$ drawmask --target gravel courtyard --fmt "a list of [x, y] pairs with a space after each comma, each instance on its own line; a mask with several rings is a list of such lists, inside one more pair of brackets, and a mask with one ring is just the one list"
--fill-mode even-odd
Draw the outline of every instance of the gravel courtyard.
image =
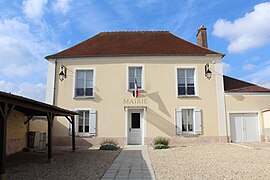
[[71, 150], [66, 150], [61, 149], [53, 151], [53, 159], [51, 163], [47, 163], [47, 153], [22, 152], [12, 155], [7, 158], [6, 171], [8, 173], [10, 180], [16, 180], [20, 179], [35, 180], [55, 179], [59, 180], [76, 179], [76, 180], [83, 179], [101, 179], [102, 176], [110, 166], [115, 158], [119, 154], [120, 150], [116, 151], [104, 151], [92, 149], [79, 149], [75, 152], [71, 152]]
[[264, 143], [258, 149], [255, 145], [253, 148], [247, 148], [231, 144], [212, 144], [190, 145], [179, 146], [164, 150], [155, 150], [149, 147], [148, 149], [150, 157], [157, 179], [161, 180], [162, 179], [270, 179], [270, 143]]

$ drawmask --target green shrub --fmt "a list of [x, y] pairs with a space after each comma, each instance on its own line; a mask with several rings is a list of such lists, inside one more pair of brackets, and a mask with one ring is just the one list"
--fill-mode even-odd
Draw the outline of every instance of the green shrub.
[[169, 147], [163, 144], [155, 144], [154, 147], [154, 149], [167, 149]]
[[118, 142], [116, 140], [112, 139], [104, 139], [100, 144], [100, 150], [117, 150], [118, 148]]
[[153, 142], [155, 150], [156, 149], [165, 149], [169, 147], [168, 144], [169, 146], [169, 139], [162, 137], [158, 137], [156, 138], [155, 138]]

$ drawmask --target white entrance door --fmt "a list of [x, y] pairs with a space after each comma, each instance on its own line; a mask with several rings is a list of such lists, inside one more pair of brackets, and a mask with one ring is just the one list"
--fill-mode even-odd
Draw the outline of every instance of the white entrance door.
[[142, 119], [143, 111], [141, 110], [129, 110], [128, 117], [128, 144], [135, 145], [141, 145], [142, 143]]
[[232, 142], [258, 142], [259, 140], [258, 120], [258, 114], [256, 113], [233, 113], [235, 114], [230, 114], [230, 118], [231, 136]]

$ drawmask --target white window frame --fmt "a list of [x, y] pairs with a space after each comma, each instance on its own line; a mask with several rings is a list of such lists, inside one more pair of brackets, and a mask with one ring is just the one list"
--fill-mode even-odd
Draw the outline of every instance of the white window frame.
[[[191, 131], [183, 131], [183, 128], [182, 130], [182, 134], [195, 134], [195, 122], [196, 124], [195, 120], [196, 122], [195, 117], [195, 113], [196, 107], [180, 107], [182, 108], [177, 108], [181, 110], [182, 113], [184, 109], [185, 110], [193, 110], [193, 130]], [[183, 123], [183, 119], [182, 120], [182, 125]], [[183, 115], [183, 113], [181, 114]], [[183, 116], [181, 117], [183, 118]]]
[[[185, 97], [198, 97], [199, 95], [198, 79], [197, 66], [177, 66], [175, 70], [175, 76], [176, 80], [175, 78], [176, 86], [176, 97], [180, 97], [178, 98]], [[193, 95], [178, 95], [178, 70], [181, 69], [194, 69], [194, 88], [195, 94]]]
[[[86, 137], [96, 136], [97, 132], [96, 133], [96, 134], [87, 133], [83, 133], [79, 132], [79, 115], [76, 115], [75, 118], [75, 133], [77, 136]], [[95, 110], [94, 109], [88, 108], [76, 108], [72, 110], [75, 111], [89, 111], [90, 114], [91, 110]], [[89, 117], [89, 130], [90, 128], [90, 115]], [[69, 123], [70, 125], [72, 124], [70, 123]]]
[[[91, 98], [95, 98], [95, 89], [96, 85], [95, 85], [96, 83], [95, 78], [96, 80], [96, 76], [95, 72], [96, 72], [95, 68], [75, 68], [74, 71], [75, 72], [73, 82], [73, 99], [84, 99]], [[92, 70], [93, 72], [93, 95], [91, 96], [75, 96], [76, 81], [77, 75], [77, 71], [90, 71]]]
[[[88, 132], [83, 132], [79, 132], [79, 114], [77, 117], [77, 123], [76, 121], [77, 126], [76, 130], [78, 135], [81, 136], [90, 136], [90, 133]], [[88, 119], [89, 121], [89, 130], [90, 132], [90, 110], [77, 110], [80, 111], [85, 111], [83, 112], [88, 111], [89, 115]], [[83, 119], [83, 131], [84, 131], [85, 125], [85, 119]], [[85, 112], [84, 115], [85, 117]]]
[[144, 86], [145, 79], [144, 78], [144, 73], [145, 75], [144, 68], [145, 70], [144, 65], [145, 64], [129, 64], [127, 65], [126, 74], [126, 87], [127, 91], [132, 91], [135, 89], [129, 89], [129, 68], [140, 67], [142, 68], [142, 73], [141, 82], [142, 80], [141, 84], [141, 88], [137, 89], [140, 91], [143, 91], [145, 89]]
[[[196, 132], [195, 126], [196, 128], [196, 116], [195, 118], [196, 114], [195, 115], [196, 111], [197, 109], [198, 111], [198, 108], [193, 106], [186, 106], [188, 107], [180, 106], [182, 107], [177, 107], [175, 110], [175, 112], [180, 110], [182, 114], [182, 110], [193, 110], [193, 131], [184, 131], [182, 130], [182, 132], [180, 134], [186, 135], [190, 134], [194, 134], [194, 135], [198, 134]], [[175, 127], [177, 128], [177, 124], [176, 113], [175, 114]], [[177, 129], [176, 130], [176, 134], [178, 134], [180, 133], [177, 133]], [[180, 128], [182, 129], [182, 127]], [[182, 119], [182, 116], [181, 117]], [[202, 127], [201, 128], [202, 130]]]

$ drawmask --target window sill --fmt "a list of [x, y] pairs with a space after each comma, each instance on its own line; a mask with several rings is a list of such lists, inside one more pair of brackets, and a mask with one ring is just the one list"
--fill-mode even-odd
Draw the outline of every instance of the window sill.
[[[142, 89], [138, 89], [139, 92], [144, 92], [146, 90]], [[135, 91], [133, 90], [135, 89], [129, 89], [126, 91], [131, 92]]]
[[77, 134], [76, 137], [83, 137], [87, 138], [88, 137], [93, 137], [97, 135], [91, 134]]
[[199, 134], [194, 134], [194, 132], [182, 132], [184, 133], [178, 134], [177, 135], [185, 137], [199, 137]]
[[180, 98], [199, 98], [199, 96], [195, 95], [180, 95], [176, 97]]
[[85, 99], [94, 99], [96, 97], [92, 96], [80, 96], [76, 97], [74, 97], [72, 98], [76, 100]]

